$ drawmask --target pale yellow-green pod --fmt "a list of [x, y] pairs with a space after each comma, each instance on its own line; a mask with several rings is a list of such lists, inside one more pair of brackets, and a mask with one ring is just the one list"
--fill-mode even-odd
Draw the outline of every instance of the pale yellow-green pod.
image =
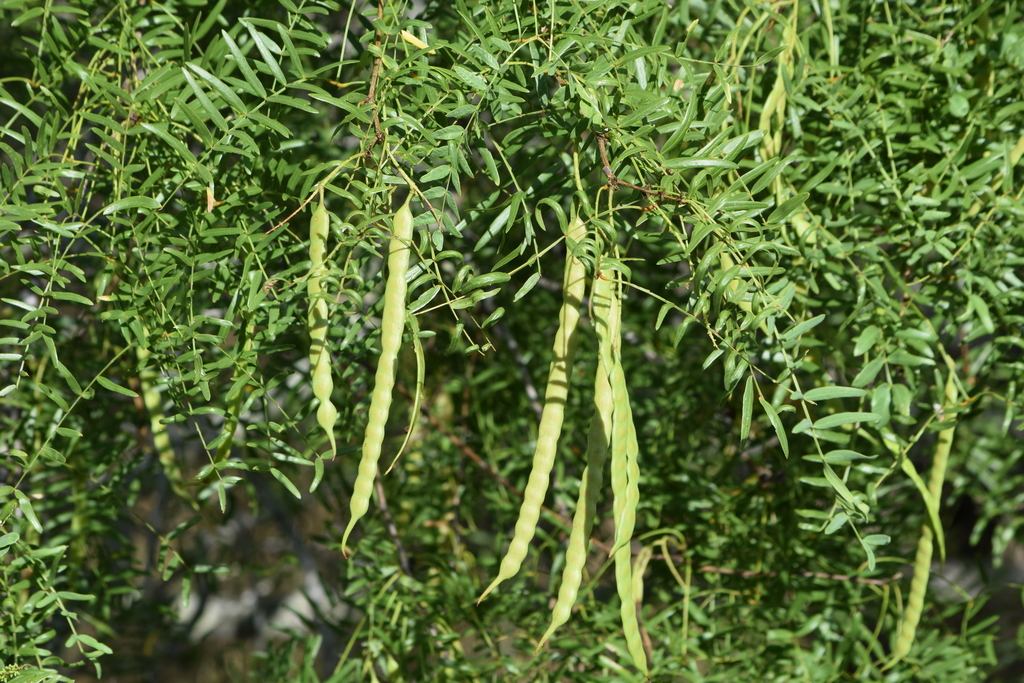
[[413, 219], [409, 203], [412, 195], [394, 215], [392, 236], [388, 246], [387, 274], [381, 328], [381, 353], [378, 363], [363, 443], [362, 454], [350, 504], [350, 518], [342, 539], [342, 551], [347, 554], [346, 542], [356, 523], [367, 512], [377, 472], [395, 381], [395, 370], [405, 324], [407, 282], [406, 276], [410, 259]]
[[926, 525], [922, 527], [914, 563], [914, 574], [911, 582], [911, 586], [892, 657], [893, 662], [900, 660], [908, 654], [914, 641], [917, 627], [923, 612], [924, 600], [927, 590], [930, 572], [930, 567], [933, 551], [933, 530]]
[[[931, 527], [926, 523], [922, 527], [914, 563], [914, 573], [908, 598], [891, 660], [887, 666], [891, 666], [910, 653], [916, 634], [916, 629], [922, 616], [930, 573], [934, 533]], [[929, 479], [928, 490], [930, 496], [936, 503], [940, 502], [947, 464], [952, 445], [955, 427], [950, 427], [938, 433], [936, 447]], [[945, 387], [945, 408], [953, 407], [957, 400], [957, 392], [954, 374], [950, 372]]]
[[587, 552], [603, 478], [603, 470], [607, 457], [612, 428], [613, 400], [604, 357], [611, 357], [611, 338], [608, 319], [611, 302], [611, 271], [599, 271], [593, 282], [591, 299], [594, 326], [598, 336], [600, 349], [595, 380], [595, 411], [591, 421], [588, 439], [587, 464], [584, 470], [565, 560], [561, 584], [549, 627], [536, 646], [538, 651], [557, 629], [567, 621], [575, 604], [587, 557]]
[[[628, 650], [636, 667], [647, 676], [648, 672], [648, 665], [639, 626], [638, 611], [641, 596], [634, 595], [634, 578], [632, 572], [632, 561], [631, 542], [635, 525], [636, 510], [639, 502], [638, 482], [639, 478], [637, 438], [631, 412], [621, 417], [627, 422], [627, 449], [626, 453], [627, 479], [624, 504], [620, 516], [616, 521], [616, 532], [615, 569], [617, 590], [620, 598], [620, 614]], [[620, 419], [618, 407], [616, 409], [615, 421]], [[621, 381], [625, 382], [624, 375]]]
[[633, 584], [631, 543], [639, 497], [638, 445], [625, 376], [621, 361], [621, 305], [617, 296], [613, 296], [610, 316], [613, 333], [612, 356], [609, 366], [609, 378], [614, 406], [611, 448], [611, 477], [615, 531], [613, 555], [617, 590], [620, 600], [620, 615], [628, 649], [635, 666], [647, 677], [648, 667], [637, 616], [637, 605], [633, 595]]
[[[577, 327], [580, 316], [580, 306], [585, 290], [585, 265], [572, 255], [572, 250], [567, 244], [566, 261], [563, 282], [563, 299], [559, 316], [559, 326], [554, 339], [553, 358], [545, 391], [545, 401], [538, 430], [537, 442], [531, 470], [512, 541], [500, 565], [498, 575], [478, 598], [478, 603], [503, 581], [514, 576], [519, 570], [526, 556], [538, 522], [541, 507], [545, 497], [560, 435], [566, 401], [568, 396], [570, 375], [577, 342]], [[578, 216], [571, 220], [566, 231], [566, 238], [576, 244], [586, 237], [586, 226]]]
[[321, 280], [326, 273], [324, 258], [330, 218], [322, 201], [315, 210], [310, 222], [310, 256], [311, 264], [308, 282], [309, 305], [308, 328], [310, 336], [310, 362], [313, 394], [319, 401], [317, 412], [318, 425], [327, 433], [331, 451], [330, 458], [335, 458], [336, 444], [334, 433], [337, 411], [331, 400], [333, 385], [330, 354], [327, 339], [329, 310], [328, 304], [322, 291]]

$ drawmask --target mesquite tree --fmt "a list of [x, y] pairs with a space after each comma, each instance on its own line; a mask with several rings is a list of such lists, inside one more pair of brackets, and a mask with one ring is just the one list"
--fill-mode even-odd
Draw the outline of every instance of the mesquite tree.
[[[115, 680], [643, 680], [958, 681], [1009, 672], [1019, 657], [1014, 598], [988, 605], [1021, 521], [1016, 512], [1024, 481], [1017, 392], [1024, 335], [1020, 163], [1024, 150], [1024, 25], [1017, 3], [687, 0], [498, 2], [144, 2], [10, 0], [0, 6], [0, 612], [0, 681]], [[224, 628], [226, 604], [248, 604], [236, 630]]]

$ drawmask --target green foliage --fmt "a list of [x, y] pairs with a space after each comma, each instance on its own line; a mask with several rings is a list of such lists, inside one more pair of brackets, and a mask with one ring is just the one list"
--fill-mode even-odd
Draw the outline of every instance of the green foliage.
[[[537, 656], [532, 652], [549, 619], [584, 461], [597, 355], [594, 330], [583, 325], [548, 502], [523, 571], [477, 607], [473, 600], [497, 573], [528, 475], [568, 248], [592, 268], [604, 253], [626, 281], [622, 358], [639, 439], [640, 497], [633, 548], [645, 646], [653, 680], [952, 681], [997, 677], [1021, 657], [1008, 600], [988, 602], [997, 587], [928, 593], [915, 644], [904, 661], [890, 662], [909, 581], [896, 577], [928, 524], [949, 561], [999, 564], [1019, 529], [1024, 242], [1019, 164], [1024, 151], [1024, 25], [1018, 4], [848, 0], [493, 3], [151, 2], [8, 0], [0, 8], [0, 450], [0, 680], [20, 683], [134, 675], [203, 652], [189, 641], [188, 611], [263, 583], [300, 582], [310, 607], [270, 643], [257, 639], [201, 660], [206, 680], [642, 680], [627, 653], [609, 557], [611, 498], [602, 501], [577, 610]], [[383, 457], [409, 444], [342, 559], [340, 544], [378, 356], [384, 257], [393, 211], [410, 193], [416, 220], [406, 333]], [[332, 461], [309, 378], [308, 217], [321, 189], [331, 216], [322, 289], [328, 298], [338, 457]], [[945, 493], [936, 500], [924, 485], [937, 438], [956, 422]], [[575, 215], [587, 222], [588, 239], [567, 245], [562, 232]], [[952, 374], [959, 402], [944, 408], [943, 386]], [[411, 410], [420, 371], [425, 415]]]

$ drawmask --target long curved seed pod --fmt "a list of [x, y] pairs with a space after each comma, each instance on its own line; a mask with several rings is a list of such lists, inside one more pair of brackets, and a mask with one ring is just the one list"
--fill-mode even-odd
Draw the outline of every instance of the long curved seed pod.
[[617, 590], [620, 600], [620, 615], [628, 650], [636, 667], [647, 676], [648, 668], [637, 616], [637, 607], [633, 594], [631, 541], [635, 524], [635, 515], [639, 500], [639, 488], [638, 445], [620, 353], [620, 307], [617, 297], [613, 297], [612, 312], [612, 328], [616, 331], [612, 346], [615, 351], [610, 368], [610, 382], [613, 394], [614, 409], [611, 454], [611, 476], [614, 499], [613, 510], [615, 524], [614, 557]]
[[346, 542], [356, 523], [367, 511], [374, 484], [395, 382], [395, 368], [404, 331], [407, 287], [406, 276], [410, 259], [413, 219], [409, 204], [412, 194], [395, 214], [387, 264], [388, 272], [384, 296], [381, 330], [382, 349], [375, 377], [375, 383], [370, 402], [368, 423], [364, 437], [361, 459], [350, 505], [350, 519], [342, 538], [342, 550], [347, 554]]
[[310, 349], [310, 360], [313, 394], [320, 401], [317, 411], [317, 422], [327, 434], [331, 451], [329, 458], [334, 459], [336, 452], [334, 428], [338, 413], [331, 400], [333, 389], [330, 352], [327, 341], [328, 323], [328, 303], [322, 292], [321, 279], [326, 271], [324, 260], [329, 223], [329, 216], [322, 201], [315, 210], [310, 222], [310, 255], [311, 265], [308, 283], [309, 304], [308, 327], [311, 340]]
[[610, 445], [611, 469], [610, 477], [613, 496], [613, 520], [615, 524], [615, 534], [614, 545], [618, 544], [620, 524], [619, 520], [626, 498], [627, 476], [627, 463], [625, 457], [625, 441], [628, 437], [625, 421], [621, 419], [625, 414], [620, 411], [618, 403], [622, 400], [621, 390], [616, 392], [615, 381], [615, 369], [618, 365], [621, 329], [621, 312], [617, 292], [613, 285], [609, 315], [609, 326], [611, 334], [607, 357], [603, 358], [613, 396], [613, 425]]
[[[512, 541], [500, 565], [498, 575], [477, 599], [478, 603], [503, 581], [517, 574], [525, 558], [539, 518], [540, 509], [545, 497], [559, 439], [568, 392], [571, 369], [577, 341], [576, 330], [580, 316], [580, 306], [585, 290], [585, 268], [582, 262], [572, 256], [571, 249], [567, 247], [566, 262], [563, 285], [563, 300], [559, 316], [559, 326], [553, 345], [554, 358], [551, 364], [532, 467]], [[569, 240], [579, 243], [586, 235], [586, 225], [577, 215], [569, 224], [566, 235]]]
[[[914, 571], [907, 603], [897, 640], [889, 666], [906, 656], [910, 651], [923, 610], [929, 578], [933, 547], [934, 532], [929, 525], [925, 523], [922, 527], [914, 563]], [[939, 432], [928, 485], [929, 493], [934, 501], [940, 501], [946, 468], [956, 426], [952, 426]], [[951, 370], [945, 386], [945, 407], [952, 407], [957, 401], [957, 392], [954, 376]]]
[[537, 645], [537, 652], [557, 629], [567, 621], [575, 604], [587, 557], [587, 552], [603, 478], [603, 470], [607, 457], [612, 427], [613, 401], [604, 356], [611, 357], [611, 337], [608, 318], [611, 302], [611, 271], [599, 271], [594, 279], [592, 291], [593, 323], [598, 336], [600, 350], [595, 378], [595, 411], [591, 421], [588, 439], [587, 464], [584, 470], [565, 559], [565, 566], [557, 599], [552, 611], [551, 623]]

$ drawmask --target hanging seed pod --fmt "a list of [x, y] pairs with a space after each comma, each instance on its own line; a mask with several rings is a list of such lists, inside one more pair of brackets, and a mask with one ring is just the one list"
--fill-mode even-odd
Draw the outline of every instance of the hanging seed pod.
[[[571, 249], [567, 249], [563, 288], [563, 300], [559, 316], [559, 327], [554, 340], [554, 358], [551, 364], [532, 468], [512, 541], [500, 565], [498, 575], [479, 597], [478, 603], [503, 581], [515, 575], [526, 557], [530, 542], [534, 535], [547, 488], [561, 430], [573, 359], [577, 342], [576, 330], [580, 316], [580, 306], [585, 290], [585, 268], [583, 263], [572, 255]], [[586, 226], [578, 216], [568, 226], [566, 237], [574, 242], [580, 242], [586, 235]]]
[[320, 402], [317, 411], [317, 422], [327, 435], [331, 449], [330, 458], [334, 459], [336, 452], [334, 426], [338, 413], [331, 400], [333, 389], [330, 352], [327, 341], [328, 323], [328, 306], [326, 295], [322, 292], [321, 279], [326, 273], [324, 259], [329, 222], [328, 214], [322, 201], [313, 213], [310, 223], [310, 255], [311, 265], [308, 283], [309, 305], [308, 328], [311, 340], [310, 349], [310, 362], [313, 394]]
[[593, 323], [598, 335], [600, 351], [595, 379], [595, 411], [590, 424], [588, 439], [587, 464], [584, 470], [565, 560], [561, 584], [549, 627], [536, 646], [538, 651], [557, 629], [567, 621], [575, 604], [587, 557], [587, 552], [598, 500], [603, 481], [603, 471], [607, 458], [612, 429], [613, 397], [604, 358], [611, 357], [611, 337], [609, 322], [612, 290], [611, 271], [599, 271], [593, 282], [591, 300], [593, 312]]
[[392, 237], [389, 243], [388, 274], [385, 288], [381, 330], [382, 351], [378, 363], [369, 410], [369, 419], [364, 438], [361, 459], [350, 505], [350, 518], [342, 539], [343, 552], [347, 553], [346, 542], [357, 521], [367, 512], [377, 470], [395, 383], [395, 370], [404, 328], [407, 290], [406, 275], [410, 258], [413, 218], [409, 204], [412, 195], [394, 216]]

